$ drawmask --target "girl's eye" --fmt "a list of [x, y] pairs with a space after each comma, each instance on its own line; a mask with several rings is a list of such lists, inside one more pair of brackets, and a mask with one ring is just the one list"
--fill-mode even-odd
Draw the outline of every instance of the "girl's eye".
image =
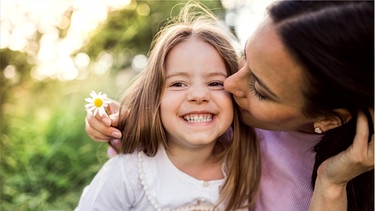
[[171, 83], [171, 87], [183, 87], [186, 85], [181, 82], [176, 82], [172, 84]]
[[258, 92], [255, 86], [255, 82], [254, 81], [250, 83], [250, 89], [253, 94], [260, 100], [265, 100], [266, 98], [265, 96]]
[[213, 82], [209, 83], [209, 86], [222, 86], [225, 84], [222, 82]]

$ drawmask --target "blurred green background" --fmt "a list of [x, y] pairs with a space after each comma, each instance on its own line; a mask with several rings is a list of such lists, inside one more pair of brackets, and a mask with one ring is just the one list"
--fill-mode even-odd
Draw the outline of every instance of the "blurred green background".
[[[177, 14], [179, 6], [172, 9], [176, 4], [187, 1], [153, 0], [144, 1], [116, 0], [100, 1], [82, 0], [78, 1], [56, 0], [52, 1], [46, 0], [25, 1], [17, 0], [0, 0], [1, 25], [0, 36], [1, 129], [0, 186], [1, 190], [0, 203], [0, 210], [73, 210], [77, 204], [84, 186], [88, 184], [104, 162], [108, 159], [106, 154], [107, 144], [94, 142], [89, 138], [84, 129], [86, 112], [84, 108], [86, 98], [92, 90], [104, 92], [113, 99], [118, 100], [130, 81], [145, 64], [145, 59], [153, 36], [171, 15]], [[221, 18], [225, 12], [219, 0], [207, 0], [202, 2]]]

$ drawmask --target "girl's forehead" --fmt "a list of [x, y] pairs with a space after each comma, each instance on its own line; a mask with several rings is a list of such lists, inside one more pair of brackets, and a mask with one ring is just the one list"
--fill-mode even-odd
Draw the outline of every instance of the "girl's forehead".
[[171, 49], [166, 59], [165, 64], [167, 74], [174, 73], [179, 73], [184, 72], [188, 74], [194, 72], [198, 73], [200, 72], [202, 73], [223, 72], [227, 75], [226, 70], [225, 61], [221, 55], [215, 47], [201, 39], [199, 39], [192, 37], [180, 43]]

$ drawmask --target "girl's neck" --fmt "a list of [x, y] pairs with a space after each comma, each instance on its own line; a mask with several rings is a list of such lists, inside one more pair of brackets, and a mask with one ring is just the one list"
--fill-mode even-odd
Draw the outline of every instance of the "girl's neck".
[[222, 170], [223, 159], [218, 158], [219, 153], [217, 152], [219, 147], [217, 144], [213, 146], [202, 148], [196, 148], [194, 149], [181, 147], [171, 144], [168, 151], [167, 149], [167, 154], [171, 162], [181, 171], [197, 179], [206, 181], [210, 180], [214, 180], [223, 179], [224, 177]]

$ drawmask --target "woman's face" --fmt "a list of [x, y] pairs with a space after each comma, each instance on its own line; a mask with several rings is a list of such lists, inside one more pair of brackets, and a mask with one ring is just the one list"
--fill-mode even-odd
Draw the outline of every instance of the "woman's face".
[[235, 99], [241, 110], [241, 118], [244, 123], [254, 127], [271, 130], [298, 130], [311, 131], [313, 128], [312, 124], [313, 120], [306, 117], [301, 112], [304, 104], [303, 91], [305, 85], [302, 75], [303, 69], [285, 49], [270, 20], [264, 22], [247, 42], [245, 49], [245, 59], [244, 66], [235, 74], [225, 80], [225, 89], [233, 94]]

